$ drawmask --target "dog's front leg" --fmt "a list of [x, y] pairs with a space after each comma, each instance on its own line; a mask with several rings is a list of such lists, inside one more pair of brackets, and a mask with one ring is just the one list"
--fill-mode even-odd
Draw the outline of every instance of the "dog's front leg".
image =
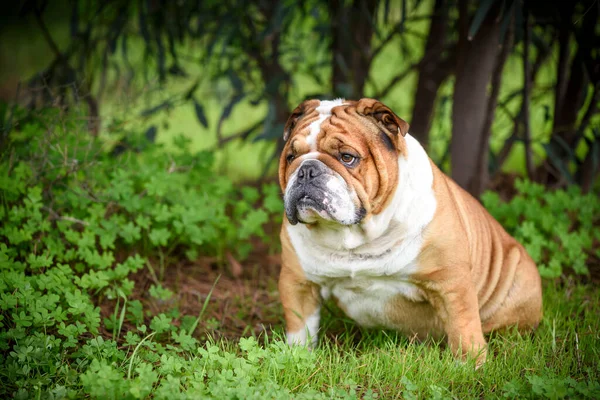
[[469, 274], [460, 278], [448, 278], [438, 281], [438, 284], [429, 285], [430, 300], [443, 324], [450, 348], [456, 357], [463, 359], [475, 359], [477, 367], [481, 366], [485, 362], [487, 350], [487, 344], [483, 335], [476, 292]]
[[286, 337], [289, 345], [297, 344], [302, 345], [308, 345], [312, 348], [316, 345], [318, 338], [318, 331], [320, 319], [320, 299], [317, 285], [310, 282], [303, 280], [283, 265], [282, 267], [279, 283], [280, 297], [283, 305], [286, 324]]
[[286, 335], [288, 344], [308, 345], [312, 348], [316, 345], [318, 338], [318, 331], [320, 319], [320, 298], [319, 287], [306, 279], [297, 257], [285, 231], [282, 231], [282, 264], [278, 287], [282, 304], [284, 309], [284, 316], [286, 324]]
[[459, 287], [444, 294], [444, 302], [446, 310], [447, 318], [445, 325], [449, 345], [454, 354], [458, 357], [475, 359], [477, 367], [482, 366], [486, 359], [487, 349], [487, 344], [483, 335], [476, 294], [474, 288]]

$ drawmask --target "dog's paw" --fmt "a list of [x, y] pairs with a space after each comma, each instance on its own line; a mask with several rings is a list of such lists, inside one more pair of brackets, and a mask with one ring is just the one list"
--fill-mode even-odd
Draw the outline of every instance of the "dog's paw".
[[289, 346], [306, 346], [310, 351], [316, 347], [318, 340], [318, 334], [312, 335], [309, 334], [307, 329], [303, 329], [296, 332], [289, 333], [289, 331], [286, 335], [286, 341]]
[[476, 370], [485, 364], [487, 357], [487, 343], [481, 334], [480, 338], [479, 335], [473, 335], [469, 341], [458, 339], [450, 342], [450, 346], [456, 358], [462, 362], [469, 363], [474, 361]]

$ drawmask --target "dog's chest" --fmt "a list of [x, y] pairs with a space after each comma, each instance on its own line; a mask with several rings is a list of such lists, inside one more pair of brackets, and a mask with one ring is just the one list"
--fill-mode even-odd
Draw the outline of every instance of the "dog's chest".
[[335, 299], [339, 307], [343, 309], [346, 314], [362, 326], [371, 327], [380, 326], [390, 328], [396, 328], [399, 321], [394, 320], [390, 306], [395, 298], [399, 296], [412, 301], [419, 302], [424, 300], [423, 294], [419, 288], [407, 280], [402, 280], [402, 276], [362, 276], [351, 278], [317, 278], [321, 286], [321, 293], [325, 299], [330, 296]]
[[298, 251], [299, 260], [307, 279], [318, 284], [321, 288], [321, 293], [325, 299], [332, 296], [347, 315], [361, 325], [369, 327], [380, 326], [391, 328], [397, 328], [398, 321], [392, 321], [390, 314], [390, 304], [398, 295], [413, 302], [419, 302], [425, 300], [422, 291], [412, 282], [411, 277], [419, 268], [417, 263], [418, 249], [414, 246], [407, 247], [397, 246], [376, 254], [358, 254], [347, 252], [329, 252], [314, 247], [311, 251]]

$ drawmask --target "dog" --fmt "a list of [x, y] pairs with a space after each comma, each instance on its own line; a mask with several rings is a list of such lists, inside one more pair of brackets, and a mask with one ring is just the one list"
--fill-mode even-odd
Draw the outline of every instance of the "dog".
[[393, 329], [420, 339], [445, 337], [453, 354], [461, 360], [475, 359], [477, 367], [485, 362], [487, 349], [484, 333], [516, 325], [522, 331], [534, 329], [542, 319], [542, 298], [541, 279], [535, 264], [522, 245], [509, 235], [479, 202], [447, 176], [433, 163], [417, 140], [408, 133], [409, 125], [384, 104], [374, 99], [363, 98], [357, 101], [339, 99], [331, 101], [309, 100], [303, 102], [293, 111], [284, 128], [284, 146], [279, 163], [279, 181], [284, 196], [285, 216], [281, 230], [282, 264], [278, 286], [286, 323], [286, 339], [289, 344], [315, 346], [317, 342], [321, 302], [331, 296], [343, 311], [361, 326]]

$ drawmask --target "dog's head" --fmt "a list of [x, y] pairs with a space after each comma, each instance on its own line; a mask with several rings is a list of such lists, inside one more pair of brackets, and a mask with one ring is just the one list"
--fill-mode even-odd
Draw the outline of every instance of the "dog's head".
[[285, 145], [280, 159], [279, 178], [284, 195], [285, 211], [289, 221], [293, 226], [299, 222], [309, 224], [326, 222], [344, 225], [351, 225], [359, 223], [370, 215], [381, 212], [394, 194], [398, 181], [398, 156], [406, 151], [405, 136], [410, 126], [379, 101], [365, 98], [358, 101], [335, 100], [331, 101], [309, 100], [300, 104], [289, 118], [284, 129]]

